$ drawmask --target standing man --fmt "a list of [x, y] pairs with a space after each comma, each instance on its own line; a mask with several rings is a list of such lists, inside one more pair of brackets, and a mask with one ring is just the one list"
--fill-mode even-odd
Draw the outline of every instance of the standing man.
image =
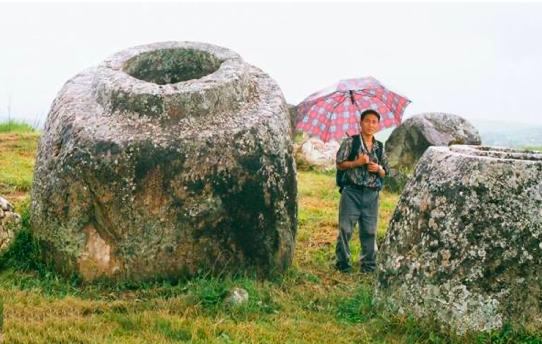
[[[376, 266], [376, 257], [377, 249], [376, 240], [379, 200], [379, 192], [382, 187], [382, 178], [388, 174], [389, 169], [383, 143], [374, 139], [374, 134], [379, 128], [380, 115], [375, 110], [365, 110], [360, 117], [360, 124], [361, 130], [358, 139], [353, 136], [349, 137], [343, 141], [337, 153], [336, 160], [337, 169], [343, 171], [340, 183], [345, 186], [341, 192], [339, 211], [339, 234], [336, 247], [336, 268], [343, 272], [351, 272], [349, 243], [356, 221], [359, 225], [359, 234], [362, 248], [361, 263], [361, 271], [365, 273], [373, 272]], [[354, 147], [358, 152], [352, 152]]]

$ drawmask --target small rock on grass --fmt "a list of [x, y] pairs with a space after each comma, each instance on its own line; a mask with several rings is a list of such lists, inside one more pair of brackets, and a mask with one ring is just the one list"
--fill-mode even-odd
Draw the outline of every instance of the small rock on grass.
[[249, 301], [249, 296], [248, 292], [244, 289], [235, 287], [231, 290], [229, 294], [225, 300], [226, 303], [232, 306], [235, 306], [240, 305], [245, 303]]

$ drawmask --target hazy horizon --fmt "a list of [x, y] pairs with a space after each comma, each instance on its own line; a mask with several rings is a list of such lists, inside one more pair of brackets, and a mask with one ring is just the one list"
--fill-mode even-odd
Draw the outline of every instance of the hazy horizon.
[[10, 105], [12, 118], [43, 125], [50, 106], [63, 84], [82, 70], [96, 65], [112, 54], [132, 46], [161, 41], [200, 41], [226, 47], [240, 54], [244, 60], [262, 69], [278, 82], [288, 103], [296, 105], [310, 94], [341, 79], [371, 75], [393, 90], [409, 97], [412, 101], [405, 113], [405, 118], [424, 112], [444, 112], [459, 115], [471, 121], [511, 122], [542, 125], [542, 111], [536, 106], [542, 89], [542, 45], [537, 43], [542, 34], [542, 4], [488, 3], [393, 3], [159, 3], [54, 3], [0, 3], [0, 10], [4, 15], [0, 25], [0, 121], [7, 121], [7, 109]]

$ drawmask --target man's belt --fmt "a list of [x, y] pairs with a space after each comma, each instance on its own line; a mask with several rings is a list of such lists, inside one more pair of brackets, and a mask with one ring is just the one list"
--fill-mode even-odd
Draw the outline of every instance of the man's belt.
[[360, 185], [355, 184], [351, 183], [347, 183], [346, 186], [357, 190], [364, 191], [378, 191], [376, 187], [371, 187]]

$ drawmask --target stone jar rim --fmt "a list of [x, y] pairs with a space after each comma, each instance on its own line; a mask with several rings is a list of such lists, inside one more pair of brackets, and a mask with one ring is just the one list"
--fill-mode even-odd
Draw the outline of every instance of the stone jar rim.
[[[210, 44], [184, 41], [180, 42], [161, 42], [133, 47], [114, 54], [98, 65], [95, 71], [91, 87], [93, 96], [98, 104], [104, 107], [106, 113], [115, 114], [135, 113], [141, 116], [166, 118], [177, 120], [190, 116], [191, 117], [234, 111], [239, 103], [246, 102], [249, 91], [249, 81], [248, 66], [238, 54], [228, 49]], [[184, 50], [207, 54], [219, 63], [218, 69], [201, 77], [179, 82], [162, 84], [143, 80], [135, 77], [126, 72], [129, 62], [143, 54], [165, 51], [167, 50]]]
[[517, 149], [500, 147], [469, 145], [452, 145], [448, 147], [430, 147], [430, 149], [447, 150], [452, 154], [456, 154], [473, 157], [481, 159], [490, 159], [506, 161], [508, 160], [518, 162], [518, 161], [531, 162], [542, 162], [542, 153], [521, 149]]

